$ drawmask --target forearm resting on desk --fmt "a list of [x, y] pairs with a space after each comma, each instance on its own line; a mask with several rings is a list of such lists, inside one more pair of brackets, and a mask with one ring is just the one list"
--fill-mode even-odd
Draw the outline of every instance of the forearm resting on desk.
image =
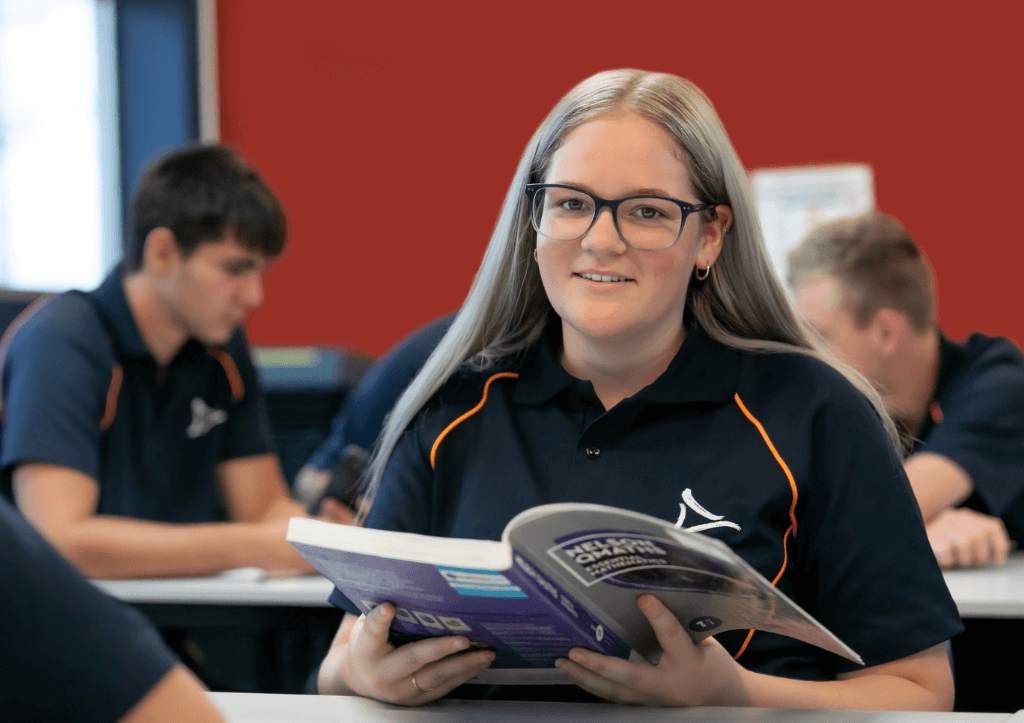
[[16, 500], [24, 515], [60, 552], [89, 577], [108, 578], [205, 575], [237, 567], [256, 566], [274, 570], [313, 570], [285, 539], [289, 511], [295, 510], [286, 498], [261, 510], [265, 515], [247, 522], [190, 524], [173, 524], [95, 514], [99, 496], [99, 485], [94, 479], [76, 470], [54, 465], [28, 464], [16, 468], [13, 477]]
[[965, 470], [948, 458], [939, 454], [927, 452], [912, 455], [906, 462], [904, 467], [926, 524], [930, 522], [945, 509], [959, 506], [969, 497], [973, 490], [972, 480]]
[[179, 525], [108, 516], [94, 516], [80, 521], [50, 538], [51, 543], [87, 576], [103, 579], [209, 575], [233, 568], [254, 566], [276, 571], [310, 572], [311, 568], [285, 539], [286, 519], [276, 523], [210, 523]]
[[989, 563], [1002, 564], [1012, 544], [1001, 519], [958, 507], [974, 492], [974, 484], [969, 474], [959, 465], [947, 457], [935, 453], [923, 452], [911, 456], [904, 466], [925, 522], [930, 544], [941, 567], [948, 569], [963, 567], [973, 567]]
[[820, 682], [794, 680], [748, 673], [748, 689], [751, 695], [751, 705], [758, 707], [866, 710], [913, 710], [952, 711], [954, 692], [953, 680], [944, 646], [939, 645], [906, 658], [841, 676], [841, 680]]

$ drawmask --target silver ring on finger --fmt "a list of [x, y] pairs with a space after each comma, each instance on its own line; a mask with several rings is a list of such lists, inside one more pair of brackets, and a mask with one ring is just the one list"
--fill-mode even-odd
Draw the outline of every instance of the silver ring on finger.
[[425, 689], [420, 686], [417, 682], [414, 674], [410, 676], [412, 684], [418, 691], [422, 693], [426, 693], [432, 690], [432, 688], [427, 688]]

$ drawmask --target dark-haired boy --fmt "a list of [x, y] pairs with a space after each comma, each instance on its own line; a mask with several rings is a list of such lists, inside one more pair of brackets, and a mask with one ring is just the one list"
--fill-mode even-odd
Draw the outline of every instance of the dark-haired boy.
[[274, 449], [265, 408], [240, 322], [263, 300], [262, 274], [285, 247], [286, 223], [283, 208], [260, 176], [231, 149], [216, 145], [190, 147], [166, 155], [146, 170], [134, 198], [134, 233], [126, 239], [123, 261], [95, 291], [65, 293], [29, 310], [9, 331], [2, 346], [4, 425], [0, 465], [22, 512], [59, 551], [89, 576], [101, 578], [201, 575], [243, 566], [308, 570], [307, 565], [284, 539], [288, 518], [304, 512], [290, 497]]

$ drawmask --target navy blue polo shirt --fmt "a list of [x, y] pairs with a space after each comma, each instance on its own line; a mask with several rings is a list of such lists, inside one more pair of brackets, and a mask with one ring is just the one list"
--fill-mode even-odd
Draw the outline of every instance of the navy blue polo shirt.
[[4, 594], [0, 596], [0, 718], [11, 721], [57, 721], [107, 722], [117, 720], [143, 698], [177, 662], [154, 629], [139, 612], [111, 598], [89, 583], [63, 558], [5, 501], [0, 499], [0, 567], [3, 571]]
[[355, 444], [365, 450], [371, 449], [376, 441], [385, 420], [400, 395], [420, 370], [454, 321], [454, 314], [449, 314], [428, 322], [401, 340], [372, 365], [346, 399], [343, 409], [333, 420], [331, 433], [309, 459], [309, 464], [321, 470], [328, 469], [338, 462], [348, 444]]
[[991, 337], [975, 333], [961, 344], [942, 337], [939, 374], [928, 416], [913, 447], [913, 452], [931, 452], [942, 455], [962, 467], [972, 479], [974, 491], [964, 505], [984, 513], [1002, 518], [1012, 539], [1024, 545], [1024, 354], [1008, 339]]
[[[859, 653], [869, 666], [896, 660], [946, 641], [963, 628], [927, 540], [918, 507], [901, 464], [868, 400], [835, 370], [820, 361], [798, 354], [749, 353], [723, 346], [693, 327], [667, 370], [651, 384], [606, 412], [589, 382], [571, 377], [560, 364], [561, 330], [556, 318], [532, 352], [483, 371], [459, 370], [412, 423], [393, 453], [365, 525], [370, 527], [452, 537], [499, 539], [505, 524], [518, 512], [542, 503], [577, 501], [613, 505], [639, 511], [721, 539], [782, 590]], [[738, 660], [748, 668], [770, 674], [807, 679], [831, 679], [858, 666], [811, 646], [777, 635], [757, 631]], [[715, 636], [734, 655], [742, 646], [747, 631], [732, 631]]]
[[[60, 465], [80, 471], [100, 482], [98, 513], [177, 523], [224, 520], [225, 514], [215, 477], [216, 466], [223, 461], [274, 450], [266, 409], [244, 335], [240, 328], [224, 348], [210, 348], [190, 339], [165, 369], [160, 369], [143, 341], [127, 302], [117, 269], [94, 292], [70, 292], [54, 298], [31, 317], [12, 339], [3, 369], [4, 428], [0, 464], [8, 481], [14, 465], [36, 462]], [[115, 367], [123, 371], [118, 383]]]

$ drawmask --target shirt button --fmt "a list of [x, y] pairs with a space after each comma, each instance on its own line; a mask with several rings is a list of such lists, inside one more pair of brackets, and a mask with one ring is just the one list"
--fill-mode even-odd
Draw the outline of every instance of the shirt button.
[[596, 459], [600, 456], [601, 452], [598, 447], [591, 446], [585, 450], [586, 454], [589, 459]]

